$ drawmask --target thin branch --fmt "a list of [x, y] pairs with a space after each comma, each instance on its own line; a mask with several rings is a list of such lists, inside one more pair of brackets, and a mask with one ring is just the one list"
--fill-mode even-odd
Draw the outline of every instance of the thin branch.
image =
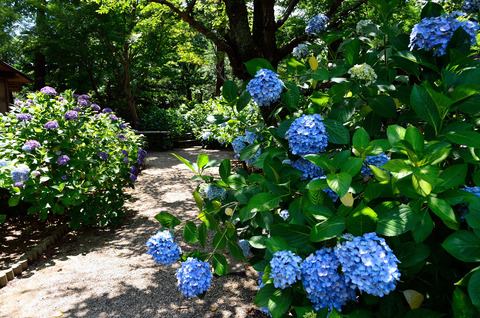
[[339, 13], [335, 20], [331, 21], [329, 25], [329, 27], [331, 27], [336, 28], [341, 22], [344, 17], [348, 16], [351, 12], [355, 11], [361, 6], [367, 2], [367, 0], [359, 0], [355, 5], [350, 8], [348, 8]]
[[185, 11], [185, 13], [189, 14], [190, 12], [194, 7], [196, 3], [196, 0], [193, 0], [188, 6]]
[[279, 29], [286, 21], [290, 16], [297, 4], [298, 4], [299, 0], [291, 0], [288, 6], [283, 15], [276, 23], [276, 29]]

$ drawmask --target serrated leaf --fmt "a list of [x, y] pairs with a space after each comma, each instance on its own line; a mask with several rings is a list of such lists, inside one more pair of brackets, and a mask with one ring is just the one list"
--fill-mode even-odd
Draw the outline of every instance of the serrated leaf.
[[280, 195], [269, 193], [261, 193], [254, 195], [250, 200], [247, 206], [248, 210], [252, 212], [257, 212], [268, 211], [272, 210], [277, 207], [280, 202], [282, 196]]
[[323, 122], [325, 126], [328, 136], [328, 141], [335, 144], [348, 144], [350, 141], [350, 134], [347, 128], [343, 126], [343, 124], [338, 121], [331, 119], [324, 119]]
[[186, 241], [190, 243], [194, 243], [198, 242], [198, 231], [196, 226], [194, 222], [190, 221], [186, 222], [183, 233], [183, 235]]
[[292, 290], [289, 288], [285, 289], [279, 289], [275, 290], [268, 303], [268, 307], [271, 315], [275, 318], [281, 317], [290, 307], [293, 300]]
[[178, 225], [181, 224], [181, 221], [176, 217], [169, 213], [165, 212], [161, 212], [155, 216], [155, 219], [160, 222], [161, 225], [166, 228], [173, 228]]
[[237, 98], [238, 92], [238, 88], [234, 81], [226, 81], [223, 86], [222, 89], [222, 95], [225, 99], [226, 101], [230, 103], [236, 100]]
[[324, 221], [315, 225], [312, 229], [310, 235], [310, 241], [315, 242], [321, 242], [328, 239], [335, 237], [341, 234], [346, 228], [345, 223], [345, 218], [337, 216], [332, 216]]
[[437, 215], [438, 217], [442, 219], [447, 226], [451, 227], [453, 222], [455, 228], [453, 229], [458, 229], [458, 222], [455, 213], [452, 208], [445, 200], [434, 197], [428, 196], [428, 205], [431, 211]]
[[366, 207], [352, 214], [347, 217], [345, 222], [347, 231], [355, 236], [360, 236], [366, 233], [374, 232], [376, 228], [376, 224], [378, 220], [378, 216], [373, 209], [369, 208], [370, 207]]
[[224, 255], [219, 253], [215, 253], [212, 258], [212, 266], [214, 270], [217, 275], [222, 276], [226, 275], [229, 273], [227, 260], [226, 259]]
[[464, 262], [480, 262], [480, 238], [472, 231], [461, 230], [453, 233], [448, 236], [442, 244], [442, 247], [449, 253], [456, 258]]
[[199, 227], [198, 231], [198, 235], [199, 241], [202, 247], [204, 248], [206, 243], [208, 232], [208, 230], [206, 224], [202, 222], [202, 223]]

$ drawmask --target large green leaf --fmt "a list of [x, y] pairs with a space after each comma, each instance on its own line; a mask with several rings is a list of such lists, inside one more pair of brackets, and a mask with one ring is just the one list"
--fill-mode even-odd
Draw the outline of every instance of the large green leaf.
[[396, 146], [398, 142], [405, 139], [406, 131], [406, 129], [400, 126], [396, 125], [389, 125], [387, 129], [387, 136], [388, 140], [392, 146]]
[[416, 223], [412, 229], [412, 235], [415, 241], [419, 243], [424, 241], [429, 237], [433, 230], [434, 226], [433, 221], [428, 210], [426, 209], [425, 209], [420, 213], [418, 222]]
[[209, 161], [209, 159], [208, 155], [201, 153], [199, 153], [197, 159], [197, 165], [198, 169], [201, 169], [207, 165]]
[[222, 95], [225, 99], [226, 101], [230, 103], [236, 100], [238, 95], [238, 88], [234, 81], [226, 81], [223, 86], [222, 89]]
[[289, 309], [291, 304], [293, 300], [292, 289], [287, 288], [285, 289], [279, 289], [275, 290], [268, 303], [269, 311], [273, 318], [279, 318]]
[[460, 288], [456, 287], [453, 294], [452, 301], [452, 310], [455, 318], [468, 318], [475, 317], [475, 309], [471, 301], [468, 297]]
[[229, 240], [227, 241], [228, 245], [228, 249], [231, 255], [239, 260], [243, 261], [245, 262], [246, 260], [242, 249], [238, 244], [236, 241]]
[[155, 219], [159, 221], [162, 226], [166, 228], [173, 228], [178, 225], [181, 224], [181, 221], [176, 217], [169, 213], [165, 212], [161, 212], [155, 216]]
[[405, 268], [417, 265], [419, 263], [424, 261], [430, 254], [430, 250], [427, 245], [422, 244], [418, 244], [414, 242], [405, 242], [396, 247], [394, 251], [396, 257], [400, 260], [399, 267], [401, 268]]
[[198, 235], [199, 241], [202, 247], [204, 248], [205, 246], [208, 233], [208, 230], [206, 224], [202, 222], [202, 223], [199, 227], [198, 231]]
[[273, 254], [279, 251], [286, 250], [295, 251], [295, 249], [291, 246], [289, 244], [283, 237], [276, 236], [272, 236], [270, 237], [265, 239], [265, 244], [268, 250]]
[[356, 62], [358, 60], [361, 47], [360, 46], [360, 40], [357, 38], [353, 38], [355, 39], [350, 40], [348, 44], [346, 45], [344, 54], [345, 56], [345, 60], [349, 65], [353, 66]]
[[259, 58], [255, 58], [245, 63], [248, 72], [251, 76], [255, 76], [257, 72], [258, 71], [262, 69], [268, 69], [274, 72], [275, 72], [275, 70], [271, 64], [267, 60]]
[[192, 163], [186, 159], [182, 157], [172, 153], [173, 157], [174, 156], [183, 163], [195, 173], [196, 173], [196, 170], [194, 168]]
[[324, 221], [315, 225], [312, 229], [310, 233], [310, 241], [315, 242], [319, 242], [335, 237], [339, 235], [344, 231], [346, 227], [345, 222], [346, 219], [343, 217], [336, 216], [332, 216]]
[[298, 105], [300, 97], [300, 92], [298, 87], [294, 82], [286, 81], [284, 84], [286, 89], [285, 90], [282, 94], [281, 99], [282, 97], [282, 100], [289, 109], [296, 109]]
[[439, 111], [433, 100], [427, 90], [427, 89], [422, 86], [415, 84], [415, 85], [412, 91], [410, 101], [412, 108], [419, 117], [424, 120], [429, 124], [432, 125], [436, 132], [438, 132], [441, 124], [442, 119]]
[[213, 267], [216, 274], [220, 276], [223, 276], [229, 273], [228, 267], [228, 263], [224, 255], [219, 253], [215, 253], [212, 258], [212, 267]]
[[455, 188], [459, 186], [464, 185], [468, 168], [466, 164], [457, 164], [446, 168], [439, 176], [437, 185], [436, 186], [440, 192], [447, 189]]
[[264, 286], [258, 291], [254, 301], [254, 304], [260, 307], [268, 307], [268, 303], [270, 299], [273, 295], [276, 290], [276, 289], [273, 284], [267, 284]]
[[454, 229], [458, 229], [458, 221], [456, 217], [455, 213], [450, 205], [445, 200], [430, 196], [428, 198], [428, 203], [430, 210], [443, 220], [446, 225]]
[[241, 111], [247, 106], [251, 99], [251, 96], [249, 92], [248, 91], [244, 91], [240, 96], [237, 102], [236, 107], [237, 111], [239, 112]]
[[376, 232], [381, 235], [388, 236], [397, 236], [406, 232], [412, 229], [412, 228], [418, 220], [417, 217], [410, 207], [406, 205], [401, 205], [394, 208], [388, 212], [380, 215], [377, 224]]
[[192, 221], [188, 221], [185, 225], [183, 233], [183, 235], [186, 241], [190, 243], [194, 243], [198, 242], [198, 231], [196, 225]]
[[360, 127], [357, 130], [354, 134], [352, 138], [352, 141], [353, 147], [357, 149], [357, 151], [364, 149], [365, 149], [369, 146], [370, 142], [370, 137], [366, 131], [365, 129]]
[[325, 126], [328, 136], [328, 141], [335, 144], [348, 144], [350, 141], [350, 135], [348, 130], [343, 124], [338, 121], [331, 119], [324, 119], [323, 122]]
[[475, 272], [471, 275], [468, 285], [468, 293], [473, 304], [479, 311], [480, 309], [480, 271]]
[[295, 224], [285, 224], [282, 223], [278, 224], [274, 224], [271, 228], [271, 233], [272, 237], [276, 236], [281, 237], [291, 246], [299, 250], [305, 250], [310, 248], [314, 249], [310, 242], [310, 231], [309, 227], [303, 225]]
[[281, 198], [281, 195], [278, 195], [270, 193], [258, 193], [251, 198], [247, 206], [248, 210], [252, 212], [257, 212], [268, 211], [272, 210], [276, 208], [280, 202]]
[[459, 131], [455, 131], [450, 133], [446, 135], [446, 137], [449, 141], [460, 145], [464, 145], [470, 147], [480, 148], [480, 133], [473, 131], [469, 131], [461, 130]]
[[442, 245], [443, 248], [453, 256], [458, 259], [465, 262], [480, 262], [480, 238], [472, 231], [461, 230], [453, 233], [446, 238]]
[[368, 207], [364, 207], [364, 208], [348, 216], [345, 223], [347, 228], [348, 232], [355, 236], [360, 236], [366, 233], [374, 232], [376, 228], [376, 224], [378, 217], [374, 210]]
[[226, 159], [222, 161], [219, 168], [219, 172], [221, 179], [225, 182], [229, 181], [228, 180], [228, 178], [231, 174], [231, 164], [230, 159]]
[[343, 172], [339, 172], [341, 173], [333, 174], [328, 174], [327, 177], [327, 183], [330, 188], [334, 191], [341, 197], [342, 197], [348, 192], [352, 180], [352, 176], [350, 174]]
[[418, 153], [424, 150], [424, 139], [422, 134], [419, 129], [414, 126], [410, 126], [406, 129], [405, 136], [405, 141], [407, 141], [412, 147], [414, 151]]
[[394, 100], [390, 97], [386, 95], [379, 95], [375, 97], [368, 99], [368, 103], [369, 105], [373, 110], [375, 112], [382, 117], [391, 118], [396, 116], [396, 104]]

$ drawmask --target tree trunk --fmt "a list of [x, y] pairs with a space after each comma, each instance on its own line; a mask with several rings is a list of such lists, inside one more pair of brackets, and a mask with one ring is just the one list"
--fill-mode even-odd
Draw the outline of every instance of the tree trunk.
[[215, 96], [220, 96], [222, 92], [221, 91], [222, 88], [225, 82], [225, 52], [223, 52], [217, 49], [215, 53], [216, 57], [216, 81]]
[[38, 51], [35, 55], [34, 76], [34, 89], [35, 91], [39, 91], [41, 89], [46, 86], [45, 75], [46, 77], [46, 62], [45, 55], [39, 52]]

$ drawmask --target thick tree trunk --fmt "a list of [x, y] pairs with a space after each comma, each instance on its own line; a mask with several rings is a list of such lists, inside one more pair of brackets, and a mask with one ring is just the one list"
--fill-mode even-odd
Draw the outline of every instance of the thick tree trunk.
[[216, 49], [215, 55], [216, 53], [216, 81], [215, 96], [220, 96], [222, 92], [221, 90], [225, 82], [225, 53], [221, 51], [217, 50]]

